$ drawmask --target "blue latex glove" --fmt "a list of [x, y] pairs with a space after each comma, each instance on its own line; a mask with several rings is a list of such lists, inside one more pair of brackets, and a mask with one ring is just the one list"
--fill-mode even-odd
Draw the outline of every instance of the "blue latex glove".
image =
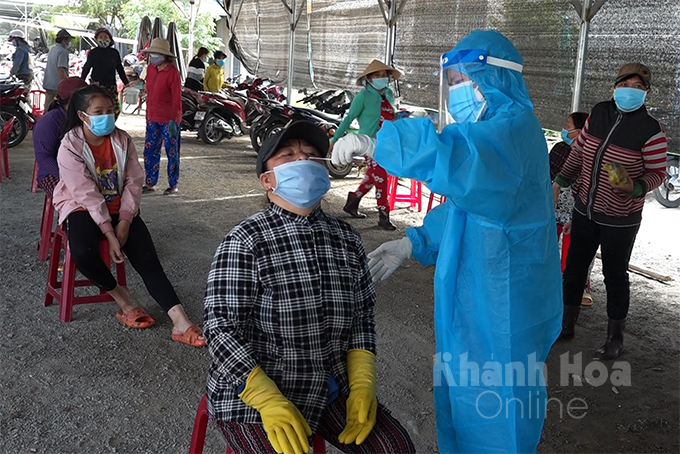
[[168, 129], [171, 136], [176, 136], [178, 132], [178, 130], [177, 123], [171, 120], [168, 125]]

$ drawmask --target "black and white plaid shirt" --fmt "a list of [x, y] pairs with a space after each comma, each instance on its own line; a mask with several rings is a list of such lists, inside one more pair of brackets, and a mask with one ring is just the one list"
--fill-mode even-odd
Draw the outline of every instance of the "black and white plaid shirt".
[[326, 214], [319, 208], [306, 217], [294, 214], [274, 205], [237, 225], [225, 238], [217, 250], [209, 274], [205, 299], [204, 333], [212, 359], [207, 382], [208, 405], [210, 414], [221, 420], [251, 423], [261, 422], [259, 413], [242, 402], [238, 396], [238, 389], [257, 365], [275, 382], [285, 397], [292, 401], [302, 413], [314, 431], [317, 427], [327, 403], [329, 374], [333, 374], [345, 396], [349, 393], [346, 365], [346, 354], [349, 349], [362, 349], [375, 352], [375, 333], [374, 318], [375, 290], [371, 280], [360, 235], [350, 225]]

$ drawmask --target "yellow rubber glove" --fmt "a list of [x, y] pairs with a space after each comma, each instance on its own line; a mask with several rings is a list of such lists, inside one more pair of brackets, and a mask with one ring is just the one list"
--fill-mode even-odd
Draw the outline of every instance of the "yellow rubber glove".
[[338, 437], [339, 443], [348, 444], [354, 443], [358, 445], [365, 441], [375, 425], [377, 414], [376, 381], [375, 363], [376, 359], [374, 354], [366, 350], [355, 350], [348, 350], [347, 364], [350, 392], [347, 402], [346, 425]]
[[309, 450], [309, 443], [308, 438], [313, 434], [310, 427], [301, 413], [293, 403], [284, 397], [276, 385], [258, 365], [251, 372], [248, 377], [245, 388], [239, 395], [243, 402], [256, 409], [260, 413], [265, 431], [272, 446], [278, 454], [306, 454]]

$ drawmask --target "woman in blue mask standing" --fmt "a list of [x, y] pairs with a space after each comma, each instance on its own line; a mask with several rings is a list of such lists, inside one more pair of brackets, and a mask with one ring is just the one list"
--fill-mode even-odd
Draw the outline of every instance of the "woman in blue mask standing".
[[[562, 168], [568, 157], [571, 150], [571, 146], [583, 127], [588, 116], [587, 112], [575, 112], [569, 116], [561, 133], [562, 141], [555, 144], [550, 151], [549, 156], [551, 181], [553, 181]], [[574, 206], [574, 199], [571, 186], [561, 188], [558, 200], [555, 207], [558, 237], [562, 237], [562, 254], [561, 258], [562, 268], [564, 272], [570, 241], [572, 213]], [[594, 303], [592, 297], [589, 291], [589, 281], [584, 290], [582, 301], [582, 305], [586, 306], [590, 306]]]
[[[573, 339], [581, 305], [581, 292], [586, 282], [588, 267], [600, 247], [602, 255], [602, 264], [607, 296], [608, 323], [606, 341], [596, 352], [597, 358], [605, 360], [617, 358], [623, 350], [623, 333], [630, 302], [630, 290], [627, 272], [631, 253], [640, 224], [645, 195], [660, 185], [665, 176], [667, 141], [663, 126], [648, 113], [645, 107], [646, 97], [651, 88], [651, 70], [641, 63], [628, 63], [620, 68], [615, 79], [613, 99], [599, 103], [593, 109], [581, 132], [575, 140], [568, 158], [553, 183], [553, 197], [557, 201], [560, 189], [576, 182], [575, 204], [571, 230], [571, 242], [563, 277], [563, 291], [564, 311], [561, 339]], [[615, 170], [609, 175], [607, 167]]]
[[216, 93], [220, 91], [224, 85], [224, 70], [226, 54], [218, 49], [213, 55], [213, 61], [206, 70], [204, 80], [204, 87], [205, 91]]
[[[384, 120], [393, 120], [395, 116], [394, 95], [388, 85], [390, 81], [399, 79], [401, 75], [399, 71], [377, 60], [373, 60], [357, 80], [357, 84], [366, 87], [358, 93], [353, 100], [347, 114], [339, 126], [331, 142], [333, 144], [344, 135], [352, 122], [357, 118], [360, 128], [358, 133], [374, 139]], [[359, 204], [363, 196], [375, 186], [377, 204], [379, 211], [379, 220], [378, 225], [385, 230], [393, 230], [397, 228], [390, 222], [389, 215], [388, 188], [388, 173], [375, 161], [369, 157], [365, 159], [367, 168], [364, 179], [357, 190], [349, 193], [343, 210], [355, 218], [366, 218], [365, 214], [358, 211]]]
[[159, 177], [161, 153], [161, 147], [164, 143], [168, 161], [167, 169], [168, 187], [162, 194], [168, 195], [177, 193], [180, 167], [180, 146], [181, 142], [179, 125], [181, 121], [182, 112], [181, 97], [182, 83], [178, 68], [175, 64], [175, 55], [171, 52], [169, 41], [156, 37], [145, 51], [148, 56], [148, 66], [146, 80], [147, 101], [146, 114], [146, 136], [144, 152], [144, 162], [146, 174], [146, 179], [143, 193], [153, 193]]
[[348, 224], [323, 212], [319, 202], [330, 187], [328, 170], [319, 159], [327, 155], [329, 143], [325, 132], [309, 122], [299, 121], [267, 139], [259, 150], [256, 169], [260, 182], [267, 192], [271, 205], [240, 223], [230, 231], [216, 251], [208, 278], [205, 300], [205, 334], [212, 360], [207, 383], [208, 408], [233, 452], [302, 454], [309, 452], [309, 439], [315, 432], [344, 453], [414, 453], [414, 447], [406, 431], [377, 400], [376, 391], [374, 304], [376, 298], [360, 235]]
[[126, 257], [142, 278], [150, 294], [173, 321], [172, 340], [198, 347], [206, 345], [200, 328], [189, 320], [174, 289], [161, 266], [150, 234], [139, 214], [143, 174], [132, 139], [127, 133], [116, 128], [112, 101], [107, 91], [96, 85], [73, 91], [70, 99], [65, 124], [65, 132], [57, 157], [60, 179], [54, 190], [53, 202], [69, 241], [69, 249], [78, 270], [94, 284], [111, 295], [119, 306], [116, 319], [130, 328], [143, 329], [154, 325], [156, 321], [142, 309], [133, 305], [127, 287], [119, 285], [100, 256], [99, 241], [103, 237], [108, 241], [110, 257], [116, 263], [122, 263]]

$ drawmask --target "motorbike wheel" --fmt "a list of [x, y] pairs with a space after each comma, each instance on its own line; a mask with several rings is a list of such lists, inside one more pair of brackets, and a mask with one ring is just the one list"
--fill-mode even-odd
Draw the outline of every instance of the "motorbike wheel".
[[3, 106], [0, 112], [0, 116], [3, 124], [7, 121], [13, 118], [14, 122], [9, 134], [8, 148], [11, 148], [20, 144], [24, 139], [28, 133], [29, 128], [28, 119], [23, 111], [6, 106]]
[[249, 133], [252, 147], [255, 152], [259, 152], [259, 151], [264, 140], [264, 132], [265, 132], [260, 124], [252, 124]]
[[340, 179], [344, 178], [351, 172], [353, 167], [353, 163], [347, 164], [342, 166], [338, 166], [334, 165], [331, 161], [324, 161], [331, 177], [335, 179]]
[[221, 120], [214, 113], [208, 113], [203, 121], [200, 125], [198, 130], [198, 134], [202, 141], [207, 144], [212, 145], [216, 144], [222, 141], [226, 136], [224, 132], [218, 129], [217, 122]]
[[265, 139], [266, 139], [270, 137], [274, 134], [279, 132], [280, 131], [285, 127], [285, 123], [281, 122], [275, 122], [270, 125], [270, 127], [266, 130], [265, 135]]
[[669, 208], [676, 208], [680, 207], [680, 187], [673, 184], [671, 184], [671, 180], [680, 181], [680, 158], [670, 159], [667, 163], [666, 177], [660, 187], [656, 188], [653, 192], [655, 199], [663, 206]]

